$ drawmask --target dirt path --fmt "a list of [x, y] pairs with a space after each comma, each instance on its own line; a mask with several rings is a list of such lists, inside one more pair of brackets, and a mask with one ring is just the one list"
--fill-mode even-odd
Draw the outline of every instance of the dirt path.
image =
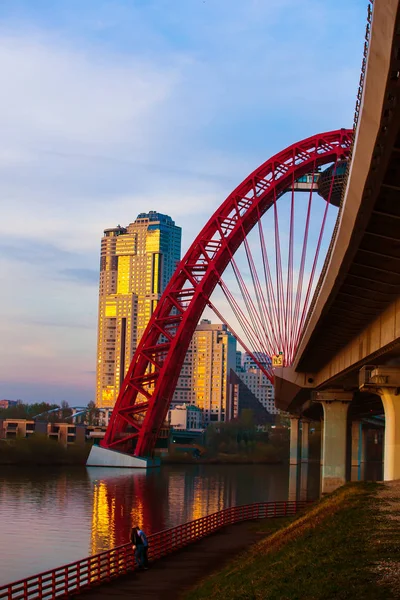
[[205, 576], [219, 569], [234, 556], [248, 547], [258, 540], [262, 534], [258, 533], [254, 521], [229, 526], [208, 537], [202, 539], [171, 555], [156, 561], [148, 571], [123, 576], [110, 583], [103, 584], [85, 593], [80, 594], [72, 597], [84, 600], [94, 599], [99, 600], [116, 598], [163, 599], [170, 598], [175, 600], [180, 598], [182, 594]]

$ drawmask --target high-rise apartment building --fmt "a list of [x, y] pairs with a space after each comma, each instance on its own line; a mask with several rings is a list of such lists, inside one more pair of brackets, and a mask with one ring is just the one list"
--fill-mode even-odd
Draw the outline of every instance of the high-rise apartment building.
[[[279, 412], [275, 405], [274, 394], [274, 387], [262, 370], [258, 368], [250, 368], [246, 371], [237, 372], [237, 376], [245, 385], [265, 409], [271, 414], [278, 414]], [[239, 399], [239, 405], [240, 403], [240, 397]]]
[[202, 320], [196, 329], [185, 359], [173, 398], [173, 405], [182, 404], [193, 404], [202, 410], [204, 425], [217, 421], [226, 421], [232, 418], [232, 412], [229, 381], [230, 370], [236, 367], [236, 340], [224, 324], [212, 324], [207, 320]]
[[267, 354], [255, 351], [253, 355], [251, 355], [248, 353], [246, 351], [242, 357], [242, 370], [246, 372], [252, 369], [259, 369], [259, 365], [254, 360], [253, 356], [257, 359], [258, 363], [267, 368], [271, 367], [271, 358]]
[[237, 350], [236, 353], [236, 366], [235, 371], [237, 372], [242, 371], [243, 367], [242, 362], [242, 352], [239, 350]]
[[180, 258], [181, 248], [181, 230], [169, 216], [151, 211], [139, 214], [135, 221], [125, 228], [120, 226], [105, 230], [101, 243], [97, 368], [96, 405], [101, 407], [114, 405], [134, 352], [161, 295], [173, 273]]

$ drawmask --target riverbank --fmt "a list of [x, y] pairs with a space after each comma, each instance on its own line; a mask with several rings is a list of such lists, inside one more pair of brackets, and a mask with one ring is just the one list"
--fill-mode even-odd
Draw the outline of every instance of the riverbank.
[[66, 447], [58, 442], [53, 440], [49, 440], [46, 436], [36, 434], [28, 438], [20, 438], [10, 441], [0, 440], [0, 465], [11, 466], [20, 466], [25, 467], [30, 465], [45, 466], [62, 466], [85, 465], [92, 445], [88, 443], [83, 445], [75, 444]]
[[161, 459], [164, 464], [220, 464], [224, 465], [229, 464], [239, 465], [244, 464], [254, 465], [261, 464], [274, 465], [284, 463], [288, 461], [289, 453], [289, 444], [278, 439], [273, 442], [266, 442], [254, 441], [248, 444], [230, 443], [232, 444], [220, 443], [216, 444], [214, 448], [195, 446], [186, 446], [179, 448], [179, 446], [171, 445], [169, 453], [162, 456]]
[[226, 598], [233, 600], [255, 599], [320, 600], [331, 598], [338, 600], [362, 599], [385, 600], [389, 598], [400, 598], [400, 562], [398, 558], [400, 535], [398, 524], [400, 517], [400, 481], [387, 484], [375, 484], [371, 483], [349, 484], [321, 501], [304, 515], [296, 519], [292, 523], [265, 537], [248, 550], [229, 562], [223, 569], [209, 576], [184, 596], [184, 600], [220, 600]]
[[243, 454], [232, 455], [230, 454], [219, 454], [216, 456], [195, 458], [191, 456], [175, 454], [171, 456], [167, 455], [162, 457], [161, 460], [162, 464], [169, 465], [178, 465], [180, 464], [197, 465], [274, 465], [283, 464], [288, 462], [288, 460], [277, 458], [250, 456]]
[[[67, 447], [38, 433], [28, 438], [17, 438], [13, 440], [0, 440], [0, 465], [14, 465], [18, 466], [37, 465], [67, 466], [78, 465], [85, 465], [91, 448], [91, 444], [72, 444]], [[268, 451], [247, 453], [243, 452], [234, 454], [220, 453], [211, 456], [207, 454], [197, 458], [190, 454], [173, 452], [162, 457], [162, 465], [275, 465], [287, 462], [286, 457], [281, 457], [281, 452], [272, 447]]]

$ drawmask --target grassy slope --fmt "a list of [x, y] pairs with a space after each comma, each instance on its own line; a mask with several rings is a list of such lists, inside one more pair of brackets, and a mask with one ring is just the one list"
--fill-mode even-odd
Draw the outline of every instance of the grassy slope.
[[186, 600], [216, 599], [245, 600], [267, 599], [286, 600], [304, 599], [311, 600], [371, 599], [380, 600], [397, 597], [384, 585], [378, 583], [373, 569], [376, 562], [390, 555], [399, 548], [400, 534], [392, 535], [390, 544], [376, 543], [384, 525], [376, 510], [378, 484], [349, 484], [321, 502], [296, 520], [264, 538], [245, 555], [241, 555], [221, 571], [209, 577], [185, 596]]

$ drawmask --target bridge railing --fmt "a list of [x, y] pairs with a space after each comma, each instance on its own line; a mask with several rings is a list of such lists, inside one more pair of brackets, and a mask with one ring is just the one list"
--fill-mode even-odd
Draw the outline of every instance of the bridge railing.
[[[0, 587], [0, 600], [50, 600], [63, 598], [111, 580], [134, 570], [135, 566], [134, 554], [131, 544], [127, 543], [123, 545], [33, 576]], [[187, 545], [213, 533], [222, 527], [243, 521], [294, 515], [308, 504], [306, 501], [282, 501], [278, 502], [264, 502], [227, 508], [220, 511], [154, 534], [149, 536], [149, 559], [154, 560], [167, 555]]]

